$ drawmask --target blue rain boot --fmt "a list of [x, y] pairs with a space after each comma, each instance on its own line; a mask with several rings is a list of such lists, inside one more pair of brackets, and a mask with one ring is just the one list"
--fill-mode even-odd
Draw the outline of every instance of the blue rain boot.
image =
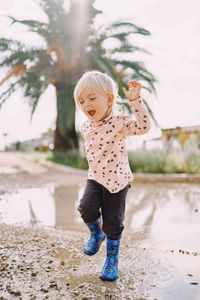
[[106, 261], [104, 265], [100, 279], [109, 281], [113, 281], [117, 279], [118, 277], [118, 256], [120, 240], [112, 240], [107, 238], [107, 256]]
[[104, 232], [102, 231], [102, 227], [101, 218], [98, 219], [98, 220], [93, 223], [86, 223], [91, 233], [90, 238], [86, 243], [83, 248], [84, 253], [88, 255], [94, 255], [99, 249], [102, 242], [105, 238], [106, 236]]

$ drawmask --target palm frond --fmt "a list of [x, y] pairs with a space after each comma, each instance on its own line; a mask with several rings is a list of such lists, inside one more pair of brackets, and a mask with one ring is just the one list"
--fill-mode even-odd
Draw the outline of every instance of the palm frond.
[[16, 51], [9, 56], [5, 56], [0, 63], [0, 67], [7, 66], [13, 67], [18, 65], [21, 64], [25, 63], [26, 60], [33, 58], [33, 54], [31, 52], [27, 51], [16, 50]]
[[46, 29], [48, 28], [48, 24], [41, 22], [29, 19], [24, 20], [20, 20], [13, 17], [9, 15], [6, 15], [6, 17], [10, 18], [12, 21], [11, 25], [16, 24], [14, 23], [19, 23], [27, 26], [31, 28], [36, 28], [34, 29], [42, 28], [46, 28]]
[[48, 86], [50, 82], [49, 83], [49, 78], [44, 76], [39, 76], [39, 74], [35, 72], [31, 71], [29, 71], [21, 78], [20, 83], [21, 86], [24, 87], [24, 96], [28, 98], [29, 100], [29, 102], [28, 103], [31, 108], [31, 117], [30, 121], [31, 121], [36, 108], [41, 95], [42, 95]]
[[110, 33], [109, 38], [115, 38], [122, 42], [125, 42], [129, 34], [130, 33], [124, 32], [120, 33], [111, 34]]
[[1, 85], [5, 82], [10, 78], [13, 76], [17, 76], [22, 75], [25, 71], [26, 73], [26, 66], [22, 64], [21, 64], [19, 65], [18, 65], [14, 68], [1, 80], [0, 85]]
[[5, 102], [13, 93], [14, 92], [16, 91], [16, 86], [19, 84], [20, 80], [19, 80], [14, 83], [10, 84], [9, 88], [5, 91], [6, 92], [1, 93], [0, 98], [0, 110], [2, 106]]
[[109, 26], [110, 29], [114, 29], [118, 28], [116, 29], [124, 28], [131, 29], [131, 32], [128, 33], [134, 33], [146, 35], [150, 35], [151, 34], [150, 31], [147, 30], [132, 23], [128, 22], [115, 22]]
[[25, 45], [24, 44], [17, 40], [10, 39], [4, 38], [0, 38], [0, 52], [4, 52], [8, 50], [12, 50], [15, 51], [17, 49], [21, 49], [25, 47]]
[[31, 62], [31, 63], [36, 65], [40, 64], [42, 68], [44, 68], [45, 71], [45, 67], [51, 66], [51, 70], [52, 69], [55, 62], [53, 62], [50, 53], [43, 49], [35, 49], [31, 48], [31, 49], [23, 51], [21, 50], [17, 50], [14, 52], [9, 56], [5, 56], [0, 63], [0, 67], [5, 66], [11, 67], [12, 69], [16, 68], [21, 65], [25, 65]]
[[42, 22], [37, 21], [28, 19], [26, 20], [20, 20], [13, 17], [9, 15], [5, 16], [9, 18], [12, 20], [11, 26], [17, 23], [24, 25], [28, 27], [28, 31], [33, 32], [39, 35], [44, 38], [44, 40], [48, 43], [52, 41], [53, 37], [54, 35], [55, 37], [55, 30], [53, 30], [53, 32], [50, 31], [49, 24]]
[[148, 71], [147, 70], [144, 66], [143, 62], [122, 60], [114, 60], [116, 65], [119, 65], [126, 69], [128, 69], [132, 72], [129, 72], [130, 75], [128, 76], [133, 76], [134, 74], [134, 78], [137, 80], [138, 79], [146, 81], [149, 83], [154, 93], [156, 93], [155, 87], [154, 87], [153, 83], [157, 82], [156, 78], [153, 75], [153, 74]]
[[124, 44], [119, 47], [114, 48], [111, 50], [111, 54], [120, 53], [132, 53], [136, 51], [138, 51], [143, 52], [147, 54], [151, 55], [153, 54], [149, 51], [145, 49], [140, 47], [134, 46], [130, 44], [124, 43], [126, 44]]
[[161, 130], [161, 127], [157, 122], [150, 107], [147, 102], [144, 98], [145, 97], [142, 97], [143, 101], [145, 104], [148, 110], [148, 111], [152, 118], [156, 126], [160, 128]]

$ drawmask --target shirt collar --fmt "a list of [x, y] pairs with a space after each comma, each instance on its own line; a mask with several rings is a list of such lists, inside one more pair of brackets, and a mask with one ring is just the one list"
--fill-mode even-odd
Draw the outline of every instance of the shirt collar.
[[107, 117], [102, 120], [98, 121], [99, 122], [94, 122], [89, 120], [90, 123], [92, 127], [100, 126], [101, 125], [107, 122], [113, 115], [113, 111], [111, 111]]

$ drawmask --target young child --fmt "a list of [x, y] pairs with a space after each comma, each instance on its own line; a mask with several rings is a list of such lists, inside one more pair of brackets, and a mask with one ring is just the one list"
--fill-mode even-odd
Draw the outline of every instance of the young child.
[[142, 135], [149, 131], [151, 125], [147, 109], [140, 95], [141, 88], [141, 84], [134, 80], [128, 82], [129, 91], [123, 88], [124, 94], [129, 100], [136, 119], [135, 121], [125, 115], [120, 114], [114, 115], [112, 108], [115, 100], [118, 96], [117, 86], [110, 76], [95, 70], [86, 72], [80, 79], [77, 84], [74, 91], [74, 96], [76, 104], [88, 118], [81, 127], [81, 132], [85, 140], [86, 154], [89, 166], [88, 175], [86, 186], [78, 208], [82, 218], [88, 227], [91, 233], [90, 238], [83, 247], [84, 254], [93, 255], [98, 251], [103, 240], [107, 237], [107, 257], [100, 278], [104, 280], [114, 281], [118, 276], [118, 254], [121, 237], [124, 227], [123, 223], [125, 215], [125, 201], [128, 190], [131, 186], [130, 184], [134, 178], [130, 169], [126, 147], [126, 137], [134, 135]]

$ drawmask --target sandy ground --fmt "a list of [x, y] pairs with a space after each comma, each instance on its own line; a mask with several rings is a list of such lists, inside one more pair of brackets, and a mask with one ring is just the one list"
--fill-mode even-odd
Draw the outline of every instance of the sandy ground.
[[[183, 255], [182, 251], [169, 248], [164, 250], [160, 248], [149, 239], [148, 227], [134, 232], [134, 236], [127, 233], [121, 242], [119, 258], [119, 278], [114, 282], [103, 282], [99, 278], [105, 259], [105, 241], [98, 253], [92, 257], [85, 256], [82, 251], [82, 246], [88, 237], [87, 230], [66, 230], [41, 227], [37, 225], [29, 226], [16, 226], [5, 224], [0, 224], [0, 299], [80, 299], [125, 299], [142, 300], [146, 299], [169, 300], [200, 300], [200, 292], [198, 288], [200, 284], [200, 277], [195, 277], [189, 272], [183, 277], [179, 270], [169, 263], [168, 256], [177, 255]], [[14, 189], [40, 186], [51, 183], [62, 185], [72, 185], [78, 182], [85, 182], [86, 176], [74, 174], [67, 175], [63, 173], [30, 161], [26, 161], [19, 155], [11, 153], [0, 153], [0, 200], [4, 192]], [[195, 264], [199, 264], [200, 252], [187, 253], [195, 259]], [[16, 169], [18, 173], [8, 174], [8, 168]], [[167, 290], [170, 285], [169, 298], [163, 290]], [[171, 290], [176, 291], [170, 294]]]
[[[158, 268], [153, 266], [158, 264], [158, 257], [150, 251], [144, 248], [140, 248], [139, 244], [126, 239], [126, 243], [123, 241], [120, 249], [120, 257], [121, 261], [120, 266], [120, 279], [113, 283], [109, 283], [102, 282], [99, 278], [104, 261], [105, 251], [105, 243], [95, 257], [88, 257], [82, 253], [82, 245], [89, 235], [83, 233], [35, 228], [9, 227], [11, 226], [1, 225], [1, 245], [0, 250], [1, 268], [0, 272], [1, 276], [0, 285], [1, 299], [13, 299], [17, 297], [20, 299], [109, 299], [146, 299], [148, 296], [148, 290], [155, 286]], [[130, 250], [131, 243], [134, 250]], [[140, 255], [142, 251], [143, 260]]]

